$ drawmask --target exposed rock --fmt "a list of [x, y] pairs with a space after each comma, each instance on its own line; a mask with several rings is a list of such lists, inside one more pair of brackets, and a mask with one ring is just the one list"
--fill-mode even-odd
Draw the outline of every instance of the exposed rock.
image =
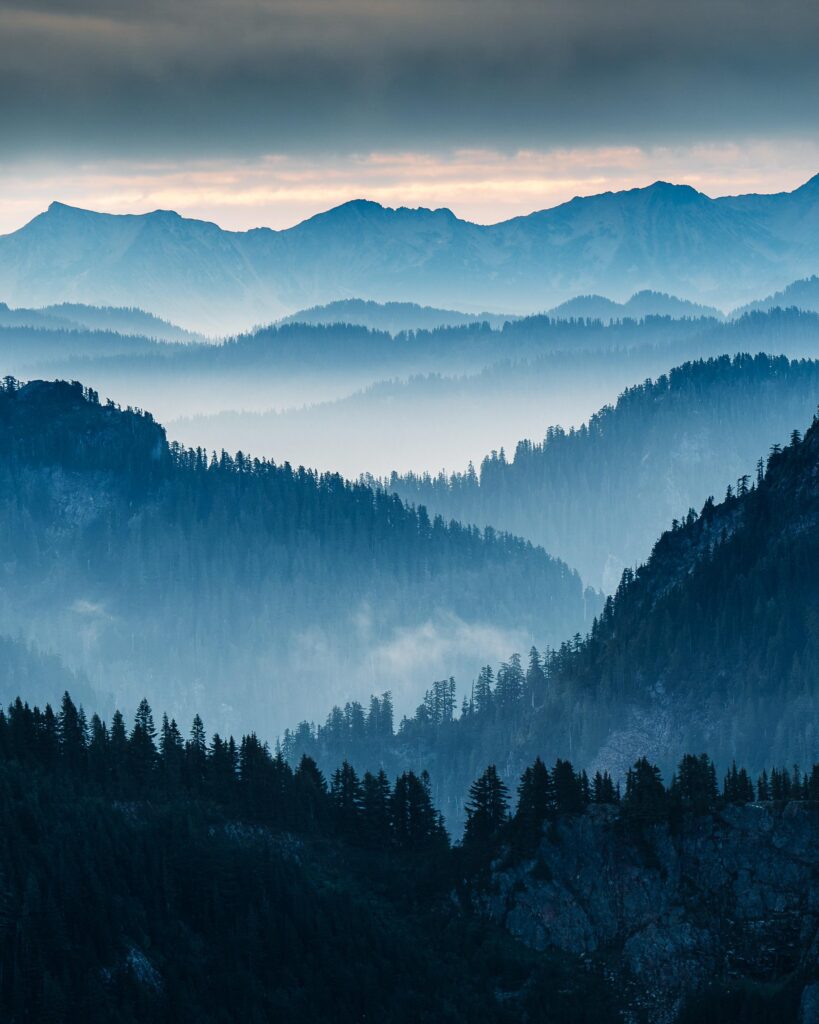
[[[713, 815], [686, 819], [675, 828], [665, 823], [639, 829], [620, 820], [616, 808], [592, 806], [582, 815], [562, 817], [547, 833], [534, 860], [516, 864], [496, 862], [490, 891], [479, 899], [485, 912], [530, 947], [540, 950], [556, 947], [570, 954], [598, 957], [614, 967], [615, 974], [655, 1023], [672, 1019], [686, 996], [714, 980], [778, 981], [798, 972], [814, 976], [819, 945], [819, 805], [793, 801], [783, 807], [771, 804], [729, 805]], [[807, 985], [802, 1001], [802, 1022], [819, 1020], [819, 985]]]
[[804, 988], [802, 995], [800, 1009], [799, 1024], [819, 1024], [819, 983], [811, 983]]

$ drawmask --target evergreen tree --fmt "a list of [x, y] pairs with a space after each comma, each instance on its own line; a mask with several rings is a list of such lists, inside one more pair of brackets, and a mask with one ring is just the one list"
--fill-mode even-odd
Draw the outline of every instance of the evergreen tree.
[[465, 846], [485, 848], [498, 836], [508, 817], [508, 790], [498, 774], [495, 765], [489, 765], [485, 771], [470, 787], [466, 811], [467, 818], [463, 841]]
[[392, 837], [391, 800], [392, 791], [387, 777], [382, 768], [376, 775], [366, 772], [363, 778], [361, 798], [362, 829], [365, 840], [369, 846], [378, 847], [389, 842]]
[[135, 783], [141, 788], [147, 785], [156, 765], [157, 753], [155, 744], [156, 730], [151, 709], [147, 699], [143, 698], [139, 705], [135, 716], [134, 725], [128, 743], [128, 758]]
[[60, 711], [57, 717], [57, 732], [62, 756], [68, 764], [72, 771], [76, 771], [84, 761], [87, 739], [81, 715], [67, 691], [62, 697]]
[[333, 775], [330, 790], [330, 796], [336, 819], [342, 834], [352, 837], [359, 834], [362, 806], [362, 789], [360, 781], [355, 771], [348, 762], [344, 761]]
[[594, 803], [601, 804], [616, 804], [619, 800], [619, 795], [611, 776], [608, 771], [603, 771], [602, 773], [598, 770], [595, 774], [592, 785], [592, 793], [591, 798]]
[[718, 794], [715, 769], [709, 757], [705, 753], [698, 757], [690, 754], [684, 756], [671, 783], [669, 795], [672, 804], [681, 810], [699, 814], [710, 813], [716, 805]]
[[518, 801], [513, 823], [514, 834], [519, 847], [527, 853], [534, 850], [541, 839], [545, 822], [555, 812], [556, 806], [554, 786], [548, 770], [542, 760], [538, 757], [533, 764], [525, 769], [518, 788]]
[[585, 792], [581, 776], [577, 774], [569, 761], [558, 759], [555, 764], [552, 774], [556, 808], [558, 813], [577, 813], [583, 810], [587, 802], [587, 792]]
[[163, 777], [166, 785], [172, 788], [176, 787], [181, 779], [184, 759], [184, 749], [181, 734], [174, 719], [169, 721], [167, 714], [163, 714], [159, 737], [159, 761]]
[[659, 768], [643, 757], [628, 771], [626, 779], [626, 791], [622, 803], [624, 813], [629, 820], [639, 824], [651, 824], [661, 820], [665, 816], [667, 809], [666, 793]]

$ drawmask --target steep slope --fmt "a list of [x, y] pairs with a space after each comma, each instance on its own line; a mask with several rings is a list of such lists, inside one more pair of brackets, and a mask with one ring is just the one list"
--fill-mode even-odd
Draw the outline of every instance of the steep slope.
[[726, 806], [698, 816], [681, 816], [640, 829], [612, 806], [593, 806], [581, 814], [564, 814], [551, 824], [531, 859], [516, 863], [497, 861], [490, 888], [479, 901], [487, 918], [503, 924], [521, 941], [542, 952], [556, 949], [607, 965], [631, 1018], [658, 1024], [674, 1021], [748, 1024], [752, 1021], [803, 1022], [812, 1018], [810, 1007], [819, 995], [816, 953], [819, 945], [811, 878], [819, 865], [819, 812], [815, 801]]
[[819, 754], [819, 420], [815, 420], [802, 440], [797, 431], [789, 447], [774, 446], [763, 479], [741, 481], [739, 491], [717, 505], [712, 499], [661, 536], [647, 562], [635, 572], [628, 571], [585, 641], [579, 634], [543, 656], [532, 649], [526, 666], [515, 656], [494, 672], [488, 667], [468, 686], [459, 716], [455, 681], [434, 683], [413, 718], [402, 722], [397, 734], [373, 732], [350, 708], [332, 713], [319, 729], [303, 724], [286, 738], [286, 747], [295, 758], [304, 750], [323, 762], [345, 756], [361, 767], [382, 763], [394, 769], [426, 765], [434, 781], [435, 798], [450, 821], [461, 820], [467, 788], [482, 766], [493, 762], [511, 786], [536, 756], [568, 758], [592, 772], [605, 769], [620, 780], [636, 758], [647, 754], [670, 778], [684, 752], [708, 750], [722, 771], [735, 759], [756, 774], [772, 764], [814, 764]]
[[699, 516], [695, 513], [660, 538], [646, 564], [624, 579], [586, 643], [556, 666], [556, 685], [579, 695], [597, 693], [620, 709], [621, 728], [608, 721], [588, 722], [587, 744], [599, 747], [597, 759], [617, 765], [624, 744], [635, 743], [641, 729], [650, 735], [647, 752], [667, 762], [666, 746], [716, 750], [722, 759], [759, 757], [778, 762], [815, 760], [819, 746], [819, 574], [819, 421], [815, 419], [802, 440], [797, 430], [786, 449], [776, 444], [768, 458], [766, 474], [749, 488], [748, 477], [720, 505], [707, 500]]
[[531, 539], [574, 565], [589, 584], [613, 590], [624, 568], [644, 559], [664, 525], [702, 503], [706, 494], [723, 492], [727, 483], [750, 471], [772, 443], [786, 441], [794, 424], [807, 421], [819, 400], [819, 362], [790, 360], [784, 357], [742, 355], [687, 363], [656, 379], [627, 389], [613, 406], [605, 407], [578, 430], [551, 428], [543, 442], [519, 441], [513, 459], [495, 451], [482, 462], [479, 471], [438, 477], [393, 475], [387, 486], [401, 497], [459, 521], [493, 525]]
[[311, 714], [337, 697], [367, 693], [375, 683], [395, 689], [398, 704], [414, 701], [414, 681], [451, 663], [472, 672], [476, 643], [498, 650], [518, 637], [558, 637], [589, 622], [599, 605], [572, 570], [522, 541], [444, 523], [403, 507], [399, 500], [338, 478], [252, 460], [241, 454], [217, 458], [171, 446], [151, 416], [99, 405], [95, 394], [75, 385], [37, 381], [21, 387], [11, 380], [0, 394], [0, 610], [6, 631], [23, 633], [87, 673], [93, 685], [103, 679], [129, 702], [145, 693], [185, 718], [194, 701], [221, 730], [244, 721], [270, 736], [295, 715]]
[[63, 301], [140, 306], [186, 326], [212, 333], [240, 330], [303, 307], [355, 296], [381, 301], [411, 301], [478, 312], [489, 307], [525, 313], [551, 307], [576, 294], [601, 293], [623, 298], [637, 291], [682, 292], [696, 302], [730, 308], [814, 272], [818, 260], [819, 176], [790, 194], [711, 199], [692, 188], [659, 182], [645, 188], [576, 199], [555, 208], [487, 227], [461, 221], [450, 210], [388, 209], [364, 200], [352, 201], [281, 232], [262, 228], [243, 233], [224, 231], [213, 224], [185, 219], [165, 210], [143, 215], [114, 216], [74, 209], [57, 203], [18, 231], [0, 238], [0, 293], [12, 302], [41, 305]]

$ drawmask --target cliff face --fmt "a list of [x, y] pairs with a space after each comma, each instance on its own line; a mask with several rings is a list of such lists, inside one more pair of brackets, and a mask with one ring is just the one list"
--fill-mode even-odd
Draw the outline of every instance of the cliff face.
[[714, 814], [685, 820], [677, 828], [664, 824], [636, 829], [620, 821], [614, 808], [591, 806], [585, 814], [564, 817], [548, 829], [535, 859], [517, 864], [495, 862], [490, 889], [479, 898], [481, 909], [527, 945], [540, 951], [555, 948], [597, 961], [621, 988], [633, 1013], [656, 1024], [673, 1021], [687, 996], [713, 982], [739, 980], [780, 982], [794, 976], [806, 979], [802, 1015], [808, 1014], [819, 962], [819, 805], [792, 801], [783, 807], [766, 804], [731, 805]]

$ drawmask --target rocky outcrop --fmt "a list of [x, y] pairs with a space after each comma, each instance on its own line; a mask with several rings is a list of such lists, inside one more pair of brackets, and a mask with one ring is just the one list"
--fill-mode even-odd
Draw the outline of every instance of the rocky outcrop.
[[[494, 865], [491, 884], [479, 899], [482, 910], [524, 943], [537, 950], [556, 949], [603, 963], [626, 992], [629, 1004], [655, 1023], [673, 1021], [686, 996], [710, 983], [742, 978], [754, 981], [781, 981], [793, 976], [810, 982], [819, 976], [819, 805], [805, 803], [728, 805], [712, 815], [641, 827], [623, 821], [614, 807], [592, 806], [583, 815], [565, 816], [548, 828], [534, 859], [518, 863], [500, 858]], [[819, 1003], [819, 986], [807, 984], [803, 995], [801, 1019], [814, 1021]]]

